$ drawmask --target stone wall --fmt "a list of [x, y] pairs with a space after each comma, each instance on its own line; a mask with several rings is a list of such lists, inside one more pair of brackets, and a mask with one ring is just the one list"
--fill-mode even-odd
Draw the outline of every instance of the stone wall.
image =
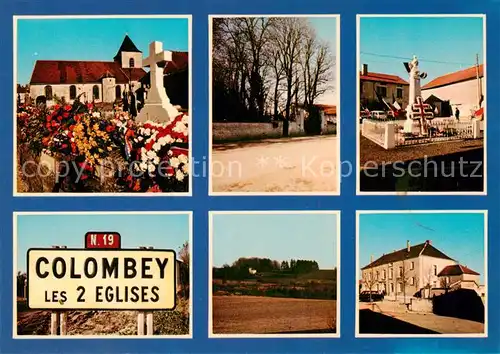
[[421, 299], [411, 298], [410, 306], [410, 310], [413, 312], [427, 313], [431, 313], [433, 312], [433, 308], [432, 301], [427, 299]]
[[[272, 123], [251, 123], [229, 122], [224, 123], [220, 122], [214, 122], [212, 125], [212, 141], [230, 141], [258, 139], [277, 138], [282, 137], [283, 125], [282, 127], [283, 122], [279, 122], [275, 127]], [[290, 136], [299, 135], [304, 135], [303, 130], [299, 128], [298, 124], [294, 122], [290, 122], [289, 131]]]

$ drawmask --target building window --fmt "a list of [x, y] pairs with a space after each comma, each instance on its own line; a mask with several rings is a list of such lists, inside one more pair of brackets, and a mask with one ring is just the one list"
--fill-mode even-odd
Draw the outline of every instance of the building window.
[[70, 99], [75, 99], [76, 97], [76, 87], [75, 85], [71, 85], [69, 89], [69, 95]]
[[129, 66], [130, 68], [134, 68], [135, 67], [135, 63], [134, 58], [130, 58], [129, 61]]
[[386, 279], [386, 271], [384, 268], [383, 273], [383, 279]]
[[436, 277], [437, 275], [437, 265], [433, 265], [433, 272]]
[[394, 285], [392, 282], [390, 285], [391, 293], [394, 293]]
[[393, 279], [393, 268], [390, 268], [389, 273], [389, 279]]
[[121, 97], [121, 87], [120, 85], [116, 85], [115, 90], [116, 101], [117, 99], [118, 101]]
[[401, 265], [399, 268], [399, 277], [402, 277], [403, 275], [403, 268]]
[[396, 97], [400, 99], [404, 98], [403, 97], [403, 87], [399, 86], [396, 89]]
[[381, 96], [385, 98], [386, 96], [387, 98], [387, 87], [385, 86], [377, 86], [376, 88], [376, 92]]
[[99, 99], [99, 87], [96, 85], [94, 85], [93, 88], [93, 99]]
[[414, 262], [411, 262], [410, 266], [410, 270], [413, 270], [414, 268]]
[[49, 84], [49, 86], [45, 86], [45, 96], [47, 100], [51, 100], [53, 99], [53, 95], [52, 88]]
[[411, 277], [410, 280], [410, 285], [413, 285], [411, 286], [415, 285], [415, 281], [414, 277]]
[[377, 271], [376, 274], [376, 280], [380, 279], [379, 278], [379, 271]]
[[403, 292], [403, 284], [402, 283], [398, 283], [399, 292]]

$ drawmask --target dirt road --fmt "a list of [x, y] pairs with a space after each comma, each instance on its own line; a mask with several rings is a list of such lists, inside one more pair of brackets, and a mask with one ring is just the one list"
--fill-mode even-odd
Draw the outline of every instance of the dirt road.
[[336, 324], [336, 300], [317, 300], [246, 296], [213, 296], [213, 334], [260, 334], [283, 333], [315, 333], [334, 332]]
[[339, 157], [337, 136], [319, 136], [317, 137], [276, 139], [253, 143], [226, 144], [214, 145], [212, 156], [212, 188], [214, 192], [333, 192], [338, 191]]

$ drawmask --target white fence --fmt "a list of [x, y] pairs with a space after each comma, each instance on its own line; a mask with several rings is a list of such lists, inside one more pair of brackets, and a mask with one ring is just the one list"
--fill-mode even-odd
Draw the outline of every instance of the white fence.
[[362, 135], [386, 149], [391, 149], [400, 146], [405, 146], [457, 140], [474, 139], [479, 139], [483, 137], [484, 133], [482, 121], [474, 120], [465, 122], [453, 120], [432, 120], [427, 122], [423, 127], [419, 120], [411, 121], [411, 128], [405, 125], [405, 121], [394, 121], [388, 122], [365, 119], [362, 125]]

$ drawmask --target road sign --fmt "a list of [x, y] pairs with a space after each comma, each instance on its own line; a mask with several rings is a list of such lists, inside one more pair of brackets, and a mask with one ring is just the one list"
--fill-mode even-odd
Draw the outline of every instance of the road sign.
[[176, 255], [174, 250], [144, 249], [121, 249], [117, 250], [101, 249], [29, 249], [27, 256], [27, 277], [28, 281], [27, 294], [28, 307], [32, 309], [89, 310], [166, 310], [174, 309], [176, 304]]
[[85, 236], [85, 249], [120, 249], [121, 247], [121, 237], [119, 233], [115, 232], [87, 232]]

